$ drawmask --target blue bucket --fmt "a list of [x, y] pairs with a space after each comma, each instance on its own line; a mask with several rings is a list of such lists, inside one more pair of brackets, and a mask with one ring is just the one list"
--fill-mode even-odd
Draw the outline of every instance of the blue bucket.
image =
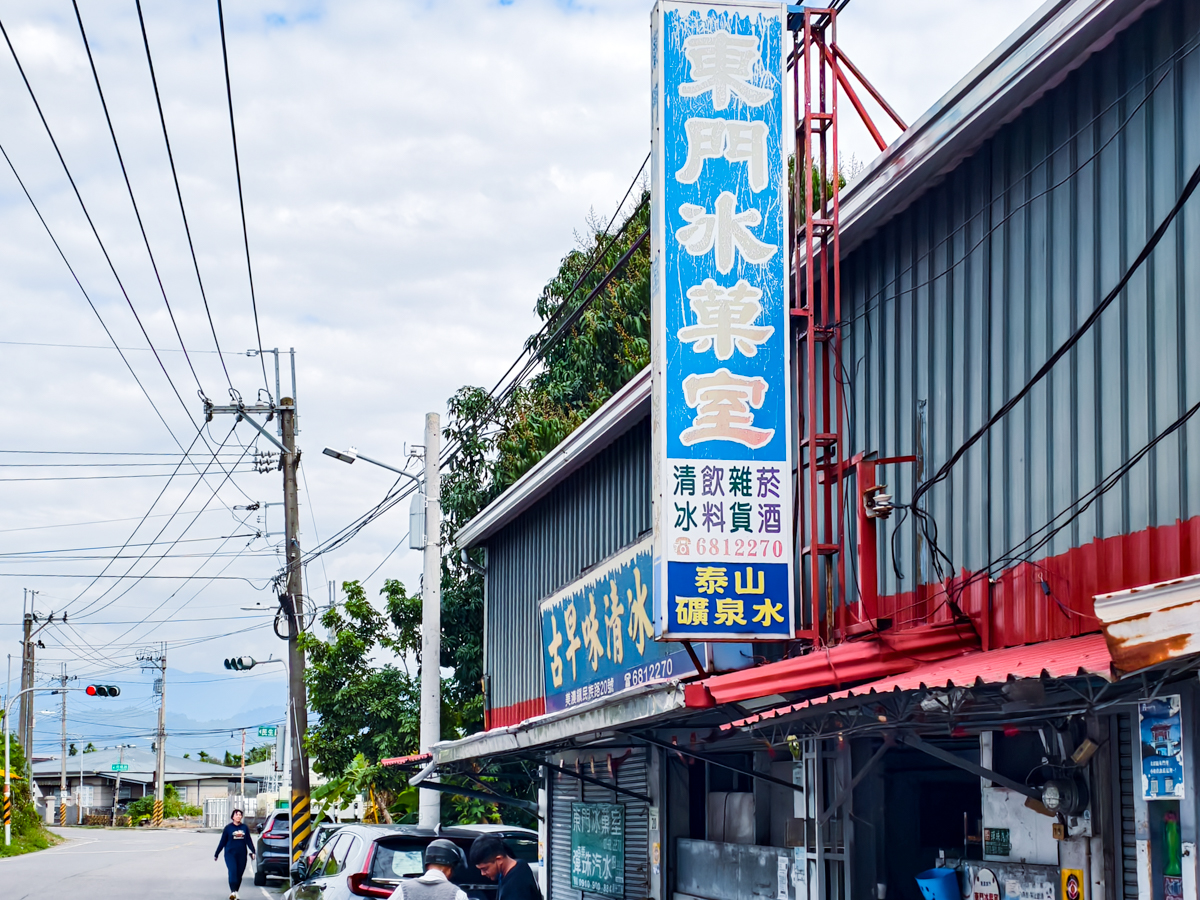
[[916, 881], [925, 900], [962, 900], [956, 870], [946, 868], [933, 868], [922, 872], [916, 876]]

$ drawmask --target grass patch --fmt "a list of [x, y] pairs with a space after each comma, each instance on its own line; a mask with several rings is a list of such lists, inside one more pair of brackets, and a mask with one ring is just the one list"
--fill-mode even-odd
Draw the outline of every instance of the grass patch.
[[13, 833], [11, 845], [5, 846], [0, 838], [0, 858], [14, 856], [45, 849], [61, 843], [64, 839], [41, 827], [21, 833]]

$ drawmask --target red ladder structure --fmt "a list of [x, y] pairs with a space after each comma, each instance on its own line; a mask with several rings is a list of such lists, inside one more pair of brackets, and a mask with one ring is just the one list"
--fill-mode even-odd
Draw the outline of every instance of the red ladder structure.
[[846, 596], [844, 548], [846, 527], [843, 497], [849, 471], [856, 464], [847, 460], [844, 434], [846, 370], [842, 364], [839, 225], [840, 205], [838, 125], [838, 87], [843, 90], [881, 150], [887, 146], [845, 74], [849, 71], [903, 131], [906, 125], [837, 46], [837, 10], [789, 6], [789, 24], [793, 31], [794, 106], [797, 156], [794, 175], [792, 222], [792, 261], [795, 281], [793, 315], [798, 320], [798, 395], [800, 418], [796, 533], [800, 551], [801, 600], [795, 636], [819, 644], [835, 642], [845, 628], [874, 611], [864, 611], [861, 597], [855, 615], [838, 599]]

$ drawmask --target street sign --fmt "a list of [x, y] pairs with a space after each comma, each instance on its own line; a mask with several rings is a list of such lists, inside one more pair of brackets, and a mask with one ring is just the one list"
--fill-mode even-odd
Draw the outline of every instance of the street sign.
[[277, 726], [258, 726], [258, 737], [263, 738], [272, 738], [277, 736]]
[[111, 765], [111, 770], [115, 772], [125, 772], [129, 770], [129, 764], [119, 763], [115, 763]]

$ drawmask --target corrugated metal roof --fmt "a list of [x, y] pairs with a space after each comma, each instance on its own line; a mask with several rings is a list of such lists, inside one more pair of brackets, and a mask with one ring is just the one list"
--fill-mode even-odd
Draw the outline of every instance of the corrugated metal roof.
[[885, 150], [841, 195], [840, 238], [843, 255], [849, 253], [898, 212], [902, 211], [1006, 123], [1062, 81], [1067, 74], [1160, 0], [1049, 0]]
[[1089, 635], [997, 650], [969, 653], [959, 657], [917, 667], [907, 672], [803, 702], [775, 708], [725, 725], [722, 729], [737, 727], [784, 715], [835, 700], [887, 692], [1005, 682], [1017, 678], [1062, 678], [1085, 674], [1111, 678], [1111, 659], [1104, 636], [1100, 634]]
[[457, 532], [457, 543], [462, 547], [471, 547], [483, 541], [517, 517], [621, 435], [634, 423], [649, 413], [650, 395], [650, 367], [647, 366], [523, 476]]
[[886, 633], [813, 651], [804, 655], [706, 679], [703, 684], [717, 703], [735, 702], [774, 695], [843, 685], [910, 670], [926, 662], [959, 655], [979, 646], [979, 639], [969, 624], [950, 623], [915, 628], [895, 633]]

